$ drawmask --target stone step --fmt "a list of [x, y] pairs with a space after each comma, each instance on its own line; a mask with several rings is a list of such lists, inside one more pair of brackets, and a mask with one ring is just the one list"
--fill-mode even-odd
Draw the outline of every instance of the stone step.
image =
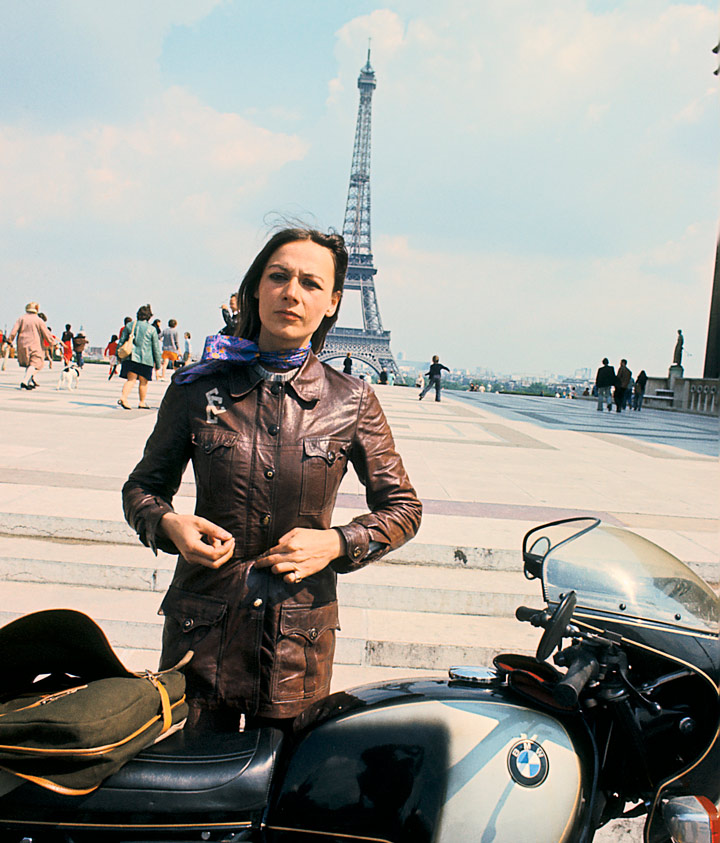
[[[18, 556], [15, 550], [7, 550], [2, 541], [20, 539], [39, 540], [60, 544], [67, 542], [95, 545], [105, 548], [115, 546], [133, 549], [130, 556], [120, 557], [120, 563], [124, 565], [132, 558], [152, 571], [156, 568], [173, 568], [174, 558], [160, 553], [157, 558], [139, 544], [137, 537], [124, 522], [117, 520], [87, 519], [63, 516], [9, 513], [0, 513], [0, 555]], [[522, 567], [522, 560], [517, 536], [517, 547], [508, 549], [509, 537], [501, 532], [487, 536], [488, 546], [474, 546], [425, 542], [414, 540], [383, 558], [383, 564], [438, 566], [451, 569], [518, 572]], [[720, 590], [720, 560], [698, 546], [698, 559], [683, 558], [684, 562], [713, 587]]]
[[[445, 671], [451, 664], [489, 664], [496, 653], [506, 651], [533, 652], [540, 634], [537, 629], [508, 618], [424, 612], [420, 613], [343, 605], [341, 599], [340, 620], [342, 628], [338, 635], [336, 663], [359, 667]], [[160, 599], [157, 593], [31, 583], [4, 582], [2, 586], [2, 609], [0, 613], [0, 626], [22, 615], [48, 608], [71, 608], [86, 613], [98, 623], [120, 655], [133, 660], [126, 663], [133, 669], [153, 668], [158, 662], [163, 618], [157, 615]], [[542, 601], [538, 599], [532, 605], [542, 606]]]
[[[434, 612], [464, 615], [512, 616], [518, 603], [539, 593], [538, 583], [527, 581], [520, 572], [489, 571], [386, 563], [380, 561], [351, 574], [339, 576], [338, 591], [342, 605], [361, 608], [390, 609], [417, 612]], [[164, 593], [170, 582], [176, 558], [164, 554], [156, 557], [145, 548], [91, 543], [52, 542], [26, 538], [12, 539], [1, 537], [0, 542], [0, 581], [57, 584], [141, 592]]]

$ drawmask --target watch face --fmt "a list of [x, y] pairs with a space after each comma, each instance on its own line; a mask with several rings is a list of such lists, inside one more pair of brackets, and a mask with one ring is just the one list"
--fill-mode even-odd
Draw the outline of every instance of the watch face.
[[536, 787], [543, 783], [548, 776], [549, 766], [547, 755], [538, 742], [528, 739], [523, 739], [514, 744], [508, 755], [508, 768], [511, 776], [515, 782], [525, 787]]

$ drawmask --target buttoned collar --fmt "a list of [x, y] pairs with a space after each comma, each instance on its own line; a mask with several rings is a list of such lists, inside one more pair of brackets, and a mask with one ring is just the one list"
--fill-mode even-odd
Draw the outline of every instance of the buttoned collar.
[[[301, 400], [308, 402], [319, 400], [324, 386], [325, 375], [323, 367], [315, 354], [311, 351], [295, 377], [287, 384]], [[231, 367], [229, 371], [229, 392], [234, 397], [241, 397], [249, 393], [263, 378], [261, 373], [253, 366], [237, 365]]]

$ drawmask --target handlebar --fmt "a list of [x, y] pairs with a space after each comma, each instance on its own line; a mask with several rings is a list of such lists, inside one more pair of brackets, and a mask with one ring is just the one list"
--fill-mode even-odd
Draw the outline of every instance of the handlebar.
[[516, 619], [522, 622], [531, 622], [534, 617], [542, 612], [544, 610], [523, 606], [518, 606], [515, 612]]
[[564, 707], [571, 708], [577, 705], [581, 692], [589, 682], [597, 676], [599, 669], [599, 664], [593, 655], [586, 651], [580, 649], [570, 665], [565, 676], [554, 688], [553, 695], [557, 702]]
[[515, 615], [516, 619], [522, 622], [530, 622], [533, 626], [540, 627], [545, 627], [550, 617], [550, 613], [545, 609], [540, 609], [523, 606], [516, 607]]

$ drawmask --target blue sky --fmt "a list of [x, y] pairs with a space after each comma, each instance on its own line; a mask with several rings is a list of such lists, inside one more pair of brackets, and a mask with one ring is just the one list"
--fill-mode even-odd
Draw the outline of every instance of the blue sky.
[[[624, 355], [635, 370], [666, 373], [678, 327], [686, 333], [686, 373], [701, 375], [718, 220], [718, 124], [714, 47], [719, 31], [713, 2], [525, 0], [357, 2], [269, 0], [261, 4], [231, 0], [29, 0], [2, 4], [0, 18], [0, 268], [4, 292], [0, 325], [11, 324], [28, 299], [38, 299], [56, 330], [66, 321], [85, 327], [93, 344], [104, 344], [124, 316], [148, 300], [163, 321], [175, 316], [197, 341], [220, 326], [219, 308], [280, 214], [341, 228], [357, 107], [356, 81], [370, 38], [378, 85], [373, 100], [373, 239], [380, 310], [395, 351], [417, 360], [437, 353], [451, 365], [519, 372], [565, 372]], [[358, 304], [348, 296], [340, 322], [355, 324]]]

